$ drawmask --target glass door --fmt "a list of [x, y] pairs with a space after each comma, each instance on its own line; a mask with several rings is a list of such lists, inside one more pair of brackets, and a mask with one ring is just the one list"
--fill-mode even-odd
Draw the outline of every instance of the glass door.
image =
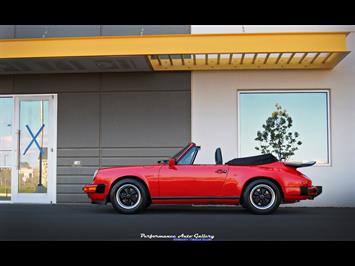
[[55, 127], [56, 123], [54, 105], [54, 96], [14, 96], [15, 113], [14, 117], [13, 146], [15, 162], [12, 174], [12, 202], [47, 203], [55, 202], [55, 146], [55, 138], [56, 134]]
[[13, 158], [12, 154], [13, 134], [13, 110], [14, 106], [12, 97], [0, 97], [0, 201], [11, 201], [11, 181]]

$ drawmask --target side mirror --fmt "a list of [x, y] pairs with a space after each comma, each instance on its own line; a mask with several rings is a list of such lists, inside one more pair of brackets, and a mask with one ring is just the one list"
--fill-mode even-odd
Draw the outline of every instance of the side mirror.
[[176, 162], [175, 159], [170, 159], [168, 162], [169, 168], [174, 169], [175, 169]]

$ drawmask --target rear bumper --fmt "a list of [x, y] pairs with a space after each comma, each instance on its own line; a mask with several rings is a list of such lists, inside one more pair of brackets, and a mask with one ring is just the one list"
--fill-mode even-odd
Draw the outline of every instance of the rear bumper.
[[311, 200], [318, 196], [322, 193], [322, 186], [308, 186], [310, 187], [304, 186], [306, 187], [300, 187], [301, 196], [309, 196]]

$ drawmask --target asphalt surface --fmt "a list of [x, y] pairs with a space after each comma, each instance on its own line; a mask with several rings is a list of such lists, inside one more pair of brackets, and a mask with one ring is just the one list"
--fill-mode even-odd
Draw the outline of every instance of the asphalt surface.
[[[148, 208], [145, 212], [134, 215], [125, 215], [116, 213], [110, 205], [105, 206], [93, 205], [38, 205], [0, 204], [0, 240], [144, 240], [148, 241], [157, 240], [190, 240], [198, 241], [210, 239], [214, 241], [245, 240], [355, 240], [355, 208], [304, 208], [288, 207], [280, 208], [276, 213], [266, 216], [260, 216], [251, 214], [239, 207], [229, 207], [155, 206]], [[144, 233], [146, 237], [141, 238]]]

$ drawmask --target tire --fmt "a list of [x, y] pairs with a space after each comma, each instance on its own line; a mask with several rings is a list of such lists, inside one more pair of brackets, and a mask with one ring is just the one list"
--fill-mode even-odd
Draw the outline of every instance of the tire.
[[247, 207], [244, 202], [240, 204], [244, 209], [247, 209]]
[[248, 184], [243, 194], [243, 205], [245, 205], [245, 208], [255, 214], [262, 215], [270, 214], [277, 210], [281, 202], [282, 196], [280, 190], [277, 185], [273, 182], [269, 180], [265, 179], [258, 179]]
[[116, 211], [120, 213], [127, 214], [134, 214], [142, 211], [148, 206], [149, 202], [149, 198], [147, 190], [141, 182], [131, 178], [126, 178], [117, 182], [112, 188], [110, 194], [110, 199], [113, 206]]

